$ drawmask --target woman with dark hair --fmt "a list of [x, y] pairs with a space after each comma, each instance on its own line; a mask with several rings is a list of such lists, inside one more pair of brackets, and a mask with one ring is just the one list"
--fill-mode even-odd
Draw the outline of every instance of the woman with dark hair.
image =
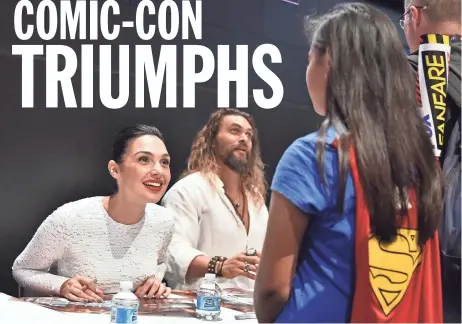
[[[105, 197], [91, 197], [68, 203], [55, 210], [41, 225], [28, 245], [13, 264], [13, 276], [20, 285], [42, 293], [58, 295], [76, 301], [98, 301], [106, 294], [118, 292], [120, 281], [132, 281], [135, 292], [139, 297], [167, 297], [171, 291], [162, 282], [166, 269], [166, 253], [173, 233], [174, 219], [172, 212], [156, 204], [162, 197], [170, 181], [170, 158], [161, 133], [157, 128], [145, 125], [136, 125], [122, 130], [117, 136], [113, 145], [112, 159], [108, 163], [109, 174], [117, 181], [117, 190], [113, 195]], [[57, 264], [57, 274], [49, 273], [50, 267]]]
[[442, 322], [441, 293], [437, 228], [442, 212], [442, 176], [432, 152], [431, 144], [423, 124], [416, 111], [414, 79], [403, 53], [402, 44], [393, 23], [381, 12], [368, 5], [354, 3], [339, 5], [321, 18], [309, 20], [309, 28], [313, 31], [306, 78], [307, 86], [315, 111], [326, 117], [319, 131], [295, 140], [282, 156], [273, 178], [268, 227], [255, 286], [255, 308], [260, 322]]

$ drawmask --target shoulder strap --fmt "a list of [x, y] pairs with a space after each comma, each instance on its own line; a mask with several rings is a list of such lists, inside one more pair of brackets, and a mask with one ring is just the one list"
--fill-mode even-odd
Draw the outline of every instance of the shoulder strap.
[[460, 49], [459, 50], [458, 57], [459, 61], [457, 65], [456, 64], [452, 65], [450, 62], [450, 69], [449, 76], [448, 89], [447, 87], [448, 94], [458, 107], [461, 108], [461, 74], [460, 67], [461, 69], [460, 60], [461, 56]]
[[410, 54], [412, 55], [408, 55], [407, 58], [411, 65], [417, 73], [418, 63], [418, 55], [414, 54]]

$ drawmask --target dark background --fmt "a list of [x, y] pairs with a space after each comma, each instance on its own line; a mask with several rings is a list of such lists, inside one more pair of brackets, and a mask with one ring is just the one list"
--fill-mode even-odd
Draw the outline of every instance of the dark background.
[[[172, 184], [185, 166], [192, 139], [216, 107], [216, 72], [210, 81], [196, 87], [196, 109], [182, 109], [181, 78], [178, 84], [178, 108], [134, 108], [134, 76], [130, 77], [131, 98], [127, 107], [114, 110], [99, 105], [97, 51], [95, 55], [95, 105], [93, 109], [45, 108], [45, 60], [38, 58], [35, 62], [35, 109], [21, 109], [21, 58], [11, 56], [11, 45], [24, 43], [15, 38], [13, 23], [14, 1], [0, 1], [0, 207], [0, 291], [15, 296], [18, 288], [10, 273], [13, 261], [25, 247], [40, 224], [53, 210], [65, 203], [89, 196], [109, 194], [113, 184], [107, 172], [107, 164], [114, 135], [123, 127], [136, 123], [154, 124], [165, 134], [168, 149], [172, 156]], [[248, 111], [253, 115], [259, 128], [263, 159], [267, 166], [267, 178], [270, 183], [273, 171], [283, 151], [295, 139], [316, 129], [321, 119], [312, 110], [305, 84], [305, 70], [307, 63], [308, 44], [303, 33], [302, 18], [308, 13], [325, 11], [339, 1], [329, 0], [300, 0], [299, 6], [286, 3], [281, 0], [203, 0], [203, 40], [187, 42], [205, 45], [215, 53], [218, 44], [229, 45], [248, 44], [250, 54], [259, 44], [268, 43], [276, 45], [282, 54], [282, 64], [267, 64], [280, 78], [284, 86], [284, 100], [278, 107], [268, 110], [258, 108], [250, 97]], [[401, 32], [397, 22], [402, 13], [402, 1], [373, 1], [392, 18]], [[134, 30], [125, 30], [113, 44], [140, 44]], [[249, 89], [265, 87], [264, 83], [254, 74], [250, 60], [249, 69]], [[122, 16], [133, 20], [136, 8], [129, 4], [121, 5]], [[154, 53], [164, 43], [182, 45], [181, 40], [166, 42], [158, 38], [151, 41]], [[77, 75], [73, 81], [76, 97], [79, 104], [80, 79]], [[79, 42], [59, 42], [76, 48], [79, 54]], [[40, 44], [45, 43], [35, 36], [28, 44]], [[113, 87], [118, 87], [118, 75], [113, 73]], [[231, 106], [235, 86], [231, 85]], [[117, 57], [113, 55], [113, 62], [118, 62]], [[182, 71], [181, 61], [177, 71]], [[234, 54], [231, 50], [231, 63]], [[265, 92], [268, 97], [272, 92]]]

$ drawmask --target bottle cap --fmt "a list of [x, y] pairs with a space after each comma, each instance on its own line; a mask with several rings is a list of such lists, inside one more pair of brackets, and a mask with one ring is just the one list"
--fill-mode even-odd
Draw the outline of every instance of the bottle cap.
[[120, 282], [120, 290], [125, 291], [131, 291], [133, 288], [133, 283], [130, 281], [124, 281]]
[[216, 276], [215, 274], [211, 273], [206, 273], [205, 276], [205, 280], [215, 280]]

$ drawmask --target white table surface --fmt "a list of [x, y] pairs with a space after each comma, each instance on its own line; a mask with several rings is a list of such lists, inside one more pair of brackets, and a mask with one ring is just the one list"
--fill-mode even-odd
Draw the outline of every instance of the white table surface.
[[[10, 300], [11, 296], [5, 295], [0, 293], [0, 323], [3, 324], [83, 324], [109, 324], [110, 318], [110, 314], [98, 314], [80, 313], [60, 312], [49, 309], [32, 303], [14, 300]], [[197, 319], [193, 317], [183, 317], [152, 315], [140, 315], [138, 318], [138, 324], [147, 324], [151, 323], [155, 324], [188, 323], [212, 323]], [[234, 322], [232, 323], [253, 324], [258, 323], [256, 319], [236, 320], [234, 316], [242, 313], [226, 308], [222, 308], [221, 313], [222, 320], [216, 322], [224, 324]], [[174, 299], [176, 296], [172, 296]]]
[[[138, 324], [151, 324], [190, 323], [216, 323], [214, 322], [203, 321], [192, 317], [157, 316], [140, 315], [138, 318]], [[99, 314], [77, 313], [64, 313], [70, 319], [65, 322], [75, 324], [79, 323], [92, 324], [109, 323], [110, 318], [109, 314]], [[215, 322], [220, 324], [231, 323], [236, 323], [236, 322], [244, 324], [251, 323], [258, 323], [256, 319], [236, 320], [234, 316], [241, 313], [227, 308], [222, 308], [221, 315], [222, 320]]]

